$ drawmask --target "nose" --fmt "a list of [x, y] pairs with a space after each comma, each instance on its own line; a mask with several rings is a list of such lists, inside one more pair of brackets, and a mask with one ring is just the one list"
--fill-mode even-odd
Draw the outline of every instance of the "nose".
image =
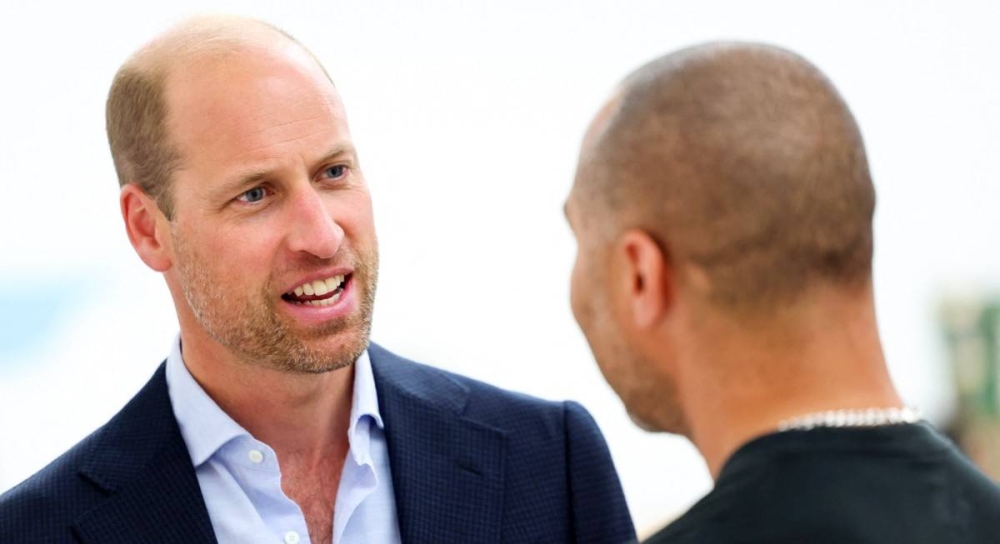
[[289, 249], [294, 252], [305, 252], [322, 259], [332, 258], [337, 252], [344, 238], [344, 231], [330, 212], [322, 195], [311, 187], [301, 191], [292, 198], [290, 209], [290, 217], [287, 222], [290, 226], [287, 241]]

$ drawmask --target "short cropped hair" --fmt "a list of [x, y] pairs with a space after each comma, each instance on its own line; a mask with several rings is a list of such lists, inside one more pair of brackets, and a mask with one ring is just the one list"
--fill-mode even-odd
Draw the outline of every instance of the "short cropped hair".
[[168, 218], [173, 216], [173, 205], [169, 189], [170, 178], [179, 161], [178, 152], [171, 143], [167, 125], [167, 107], [164, 96], [164, 84], [165, 74], [161, 71], [145, 70], [127, 63], [116, 74], [108, 97], [106, 109], [106, 125], [109, 143], [120, 186], [133, 182], [154, 199]]
[[858, 287], [870, 281], [873, 246], [872, 225], [875, 196], [860, 130], [844, 101], [824, 75], [810, 63], [785, 49], [757, 44], [716, 43], [697, 46], [656, 59], [633, 73], [622, 83], [608, 120], [582, 159], [577, 183], [588, 200], [598, 203], [617, 231], [632, 227], [644, 228], [677, 257], [701, 267], [709, 278], [711, 302], [733, 309], [754, 309], [794, 299], [817, 280]]

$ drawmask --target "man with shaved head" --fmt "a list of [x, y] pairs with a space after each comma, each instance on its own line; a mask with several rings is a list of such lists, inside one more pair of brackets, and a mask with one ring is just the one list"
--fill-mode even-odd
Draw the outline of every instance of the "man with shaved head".
[[7, 543], [365, 543], [626, 542], [636, 537], [605, 442], [592, 419], [579, 404], [547, 402], [508, 392], [403, 359], [368, 341], [379, 262], [370, 197], [337, 90], [315, 57], [285, 33], [259, 21], [234, 18], [188, 20], [142, 48], [123, 65], [113, 81], [107, 104], [107, 133], [121, 188], [120, 205], [130, 243], [145, 264], [165, 277], [181, 327], [170, 354], [147, 385], [114, 419], [34, 476], [0, 498], [0, 541]]
[[714, 490], [649, 542], [734, 543], [909, 543], [992, 542], [1000, 538], [1000, 490], [899, 398], [887, 371], [877, 331], [871, 278], [875, 197], [860, 131], [842, 98], [817, 68], [791, 52], [764, 45], [721, 43], [693, 47], [656, 59], [627, 77], [599, 113], [584, 138], [576, 178], [565, 209], [579, 247], [572, 279], [572, 309], [608, 382], [620, 396], [634, 421], [645, 429], [686, 435], [700, 451], [715, 482]]

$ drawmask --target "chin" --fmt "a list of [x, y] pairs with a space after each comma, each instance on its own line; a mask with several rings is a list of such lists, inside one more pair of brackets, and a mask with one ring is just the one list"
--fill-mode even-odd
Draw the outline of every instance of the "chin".
[[648, 432], [671, 432], [665, 429], [661, 429], [650, 420], [643, 416], [629, 410], [628, 414], [633, 423], [642, 430]]
[[368, 348], [369, 342], [368, 330], [360, 330], [351, 328], [328, 334], [308, 340], [304, 343], [314, 352], [325, 353], [332, 357], [352, 356], [355, 358]]
[[313, 342], [311, 347], [316, 351], [327, 353], [332, 357], [347, 356], [353, 355], [355, 359], [369, 346], [369, 338], [367, 332], [352, 330], [345, 330], [327, 337], [318, 339]]
[[685, 415], [678, 405], [674, 396], [668, 390], [660, 389], [643, 388], [632, 390], [629, 396], [620, 395], [630, 418], [636, 426], [647, 432], [662, 432], [684, 436], [688, 436], [688, 427]]

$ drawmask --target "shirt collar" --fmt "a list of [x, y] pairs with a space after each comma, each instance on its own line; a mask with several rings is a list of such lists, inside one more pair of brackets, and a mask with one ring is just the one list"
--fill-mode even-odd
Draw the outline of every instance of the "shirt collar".
[[377, 391], [370, 358], [366, 349], [359, 357], [355, 363], [354, 389], [350, 421], [350, 434], [354, 434], [360, 419], [365, 416], [371, 417], [380, 429], [385, 429], [379, 409]]
[[[195, 468], [203, 464], [228, 442], [243, 436], [252, 437], [249, 433], [218, 406], [192, 376], [183, 361], [179, 334], [173, 344], [166, 363], [166, 378], [169, 396], [175, 417]], [[376, 386], [369, 356], [366, 349], [355, 362], [353, 397], [348, 435], [352, 456], [361, 464], [370, 459], [369, 450], [370, 426], [358, 424], [367, 416], [381, 429], [385, 429], [379, 410]]]
[[379, 411], [376, 386], [369, 356], [366, 349], [355, 363], [355, 373], [353, 397], [348, 435], [351, 456], [358, 465], [373, 465], [370, 445], [371, 441], [372, 425], [369, 420], [380, 429], [384, 429], [383, 422]]

